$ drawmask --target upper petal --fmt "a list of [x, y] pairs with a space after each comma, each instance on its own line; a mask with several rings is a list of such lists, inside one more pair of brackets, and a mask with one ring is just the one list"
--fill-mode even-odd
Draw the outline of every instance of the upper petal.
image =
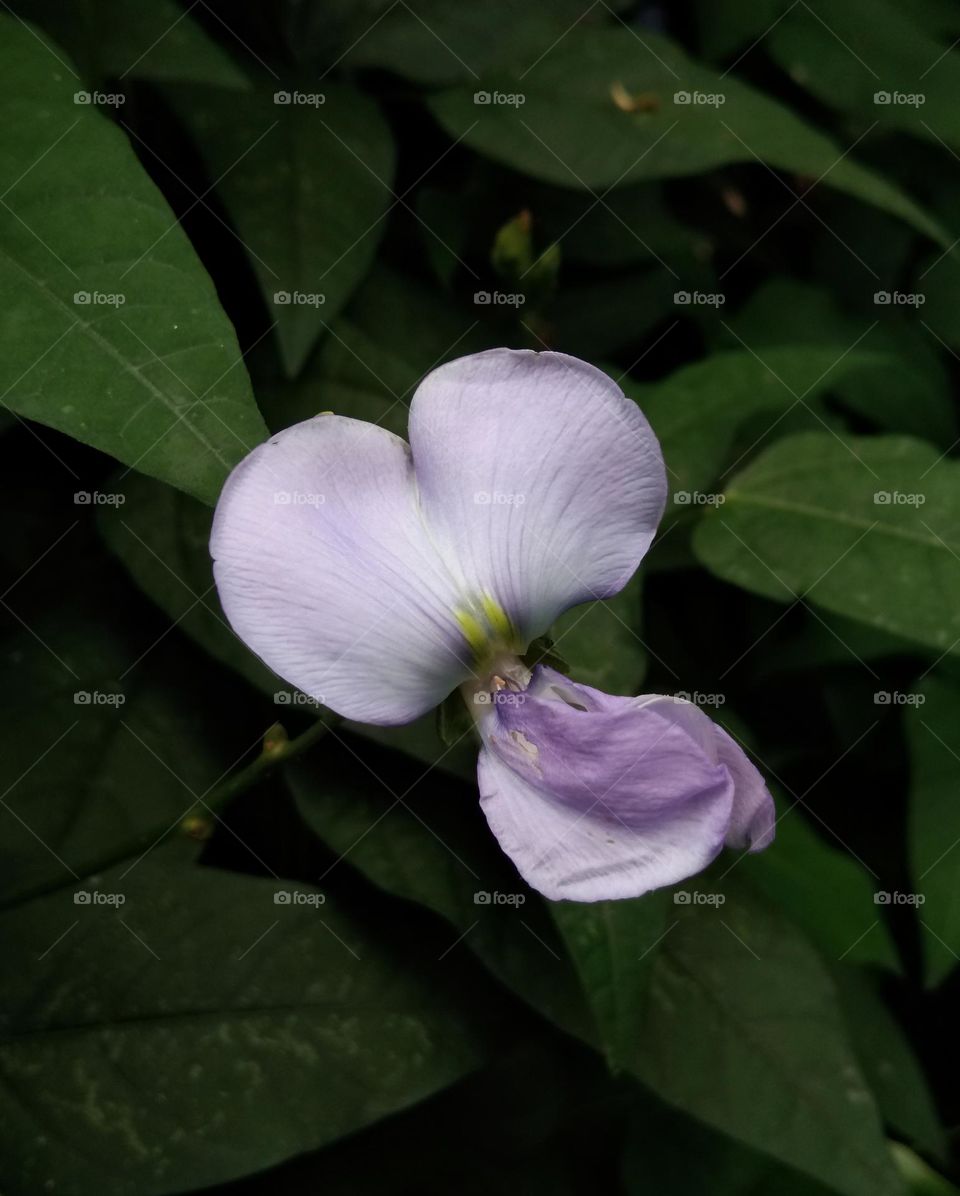
[[218, 501], [211, 538], [215, 578], [225, 613], [237, 635], [279, 675], [344, 716], [368, 722], [389, 724], [408, 721], [434, 706], [469, 673], [469, 650], [454, 613], [459, 601], [455, 583], [429, 539], [420, 514], [409, 449], [405, 442], [379, 426], [326, 414], [288, 428], [254, 450], [231, 474]]
[[690, 733], [695, 720], [669, 700], [613, 698], [561, 678], [566, 698], [550, 695], [542, 688], [548, 670], [539, 671], [527, 693], [501, 695], [480, 724], [485, 741], [478, 768], [482, 806], [493, 832], [527, 881], [550, 898], [586, 901], [631, 897], [681, 880], [703, 869], [721, 850], [729, 826], [733, 799], [733, 777], [719, 760], [713, 738]]
[[467, 592], [476, 599], [491, 598], [505, 611], [525, 641], [543, 633], [563, 610], [580, 602], [612, 595], [627, 582], [650, 544], [663, 511], [666, 494], [665, 470], [658, 442], [641, 412], [606, 375], [588, 364], [563, 354], [497, 349], [453, 361], [432, 372], [419, 386], [411, 404], [410, 437], [425, 517], [444, 555], [455, 562]]

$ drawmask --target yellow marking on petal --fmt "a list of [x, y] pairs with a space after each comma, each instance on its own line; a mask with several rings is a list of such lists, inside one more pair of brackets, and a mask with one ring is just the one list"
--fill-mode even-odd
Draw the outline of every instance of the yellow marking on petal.
[[484, 595], [482, 599], [482, 605], [485, 616], [496, 637], [506, 642], [512, 642], [515, 637], [515, 631], [508, 615], [498, 603], [488, 595]]
[[484, 652], [490, 640], [486, 629], [475, 615], [464, 609], [460, 608], [453, 611], [458, 624], [474, 654], [479, 658]]

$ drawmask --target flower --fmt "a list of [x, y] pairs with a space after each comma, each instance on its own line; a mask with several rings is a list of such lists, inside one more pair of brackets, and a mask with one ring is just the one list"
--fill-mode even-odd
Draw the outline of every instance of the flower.
[[773, 839], [773, 804], [762, 778], [733, 739], [691, 703], [664, 696], [612, 697], [541, 665], [529, 670], [521, 659], [528, 645], [572, 605], [616, 594], [631, 577], [654, 537], [666, 500], [666, 475], [659, 444], [640, 409], [601, 371], [566, 354], [496, 349], [446, 363], [423, 379], [411, 402], [408, 443], [377, 425], [327, 413], [290, 427], [257, 448], [230, 474], [218, 503], [211, 538], [216, 582], [225, 613], [237, 635], [281, 677], [347, 718], [378, 724], [407, 723], [435, 706], [459, 685], [474, 714], [482, 742], [478, 766], [481, 804], [493, 833], [529, 884], [550, 898], [585, 901], [630, 897], [683, 880], [706, 866], [726, 844], [761, 849]]

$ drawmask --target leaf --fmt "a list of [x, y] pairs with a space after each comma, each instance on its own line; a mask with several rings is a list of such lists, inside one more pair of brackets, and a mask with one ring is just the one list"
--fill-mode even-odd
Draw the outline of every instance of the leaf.
[[744, 1144], [649, 1099], [632, 1112], [622, 1164], [622, 1173], [627, 1196], [645, 1196], [652, 1191], [661, 1196], [689, 1196], [693, 1193], [708, 1193], [712, 1196], [826, 1196], [837, 1191], [778, 1163], [765, 1154], [747, 1149]]
[[[348, 49], [345, 60], [351, 65], [384, 68], [423, 84], [448, 84], [462, 80], [474, 83], [478, 73], [506, 63], [529, 63], [580, 21], [596, 21], [599, 15], [584, 11], [580, 0], [556, 0], [545, 6], [518, 6], [510, 0], [487, 0], [483, 6], [452, 5], [442, 0], [417, 0], [413, 3], [390, 7], [381, 20], [371, 23]], [[610, 10], [626, 7], [622, 0], [612, 0]]]
[[635, 1068], [644, 1033], [643, 1015], [647, 990], [658, 944], [664, 934], [666, 919], [666, 894], [660, 891], [638, 899], [589, 903], [553, 902], [549, 908], [575, 963], [588, 1001], [596, 1019], [605, 1054], [611, 1069], [618, 1071]]
[[813, 433], [779, 440], [732, 480], [724, 504], [701, 520], [694, 533], [693, 547], [700, 561], [719, 577], [770, 598], [789, 603], [800, 597], [835, 613], [856, 619], [940, 652], [952, 652], [960, 638], [960, 558], [956, 554], [958, 510], [957, 466], [923, 442], [897, 437], [853, 438], [846, 442], [828, 434]]
[[212, 517], [210, 508], [194, 499], [154, 480], [134, 475], [124, 481], [125, 502], [119, 507], [103, 506], [98, 512], [98, 527], [108, 547], [122, 563], [138, 586], [160, 607], [175, 626], [224, 665], [234, 669], [259, 690], [272, 695], [293, 693], [234, 633], [224, 616], [214, 582], [209, 546]]
[[410, 962], [389, 945], [387, 928], [374, 934], [328, 899], [322, 904], [275, 904], [275, 892], [293, 889], [306, 899], [326, 896], [308, 885], [291, 886], [206, 868], [162, 866], [149, 857], [124, 876], [115, 871], [100, 878], [99, 893], [126, 897], [122, 906], [75, 905], [61, 894], [38, 901], [2, 918], [6, 958], [0, 1067], [3, 1078], [3, 1186], [13, 1196], [54, 1188], [66, 1196], [85, 1196], [94, 1191], [152, 1196], [226, 1181], [349, 1134], [448, 1085], [476, 1066], [485, 1051], [479, 1020], [465, 1014], [449, 969]]
[[[942, 146], [945, 142], [960, 146], [960, 121], [955, 100], [960, 81], [960, 56], [950, 53], [952, 37], [945, 42], [927, 33], [913, 15], [886, 0], [851, 0], [843, 5], [832, 5], [821, 0], [810, 0], [809, 7], [800, 6], [772, 28], [765, 47], [792, 80], [811, 91], [821, 102], [875, 123], [880, 132], [903, 130]], [[889, 97], [886, 102], [877, 102], [877, 95]]]
[[839, 965], [833, 972], [853, 1043], [864, 1072], [870, 1083], [885, 1121], [901, 1136], [932, 1157], [942, 1161], [947, 1158], [947, 1142], [930, 1089], [906, 1033], [885, 1003], [877, 979], [866, 969]]
[[323, 767], [308, 757], [290, 764], [284, 771], [304, 820], [335, 853], [385, 891], [427, 907], [453, 926], [449, 951], [461, 944], [478, 956], [494, 975], [540, 1012], [567, 1031], [589, 1040], [593, 1035], [591, 1020], [572, 968], [539, 895], [526, 886], [492, 837], [479, 809], [474, 787], [447, 780], [428, 791], [422, 769], [414, 772], [415, 781], [394, 791], [378, 779], [383, 767], [396, 784], [400, 768], [372, 759], [373, 769], [363, 767], [347, 751], [345, 767], [337, 768], [329, 758]]
[[817, 381], [822, 350], [832, 345], [838, 360], [853, 345], [854, 368], [844, 369], [842, 360], [836, 372], [831, 371], [825, 382], [845, 407], [882, 428], [933, 440], [945, 447], [952, 444], [958, 432], [949, 379], [937, 343], [926, 330], [900, 317], [892, 306], [876, 305], [869, 320], [844, 310], [830, 291], [818, 286], [780, 277], [758, 288], [746, 303], [729, 321], [731, 347], [747, 346], [765, 359], [769, 347], [777, 349], [788, 344], [808, 344], [817, 348], [808, 360], [798, 353], [796, 368], [780, 375], [798, 394]]
[[[259, 92], [241, 96], [215, 88], [179, 87], [169, 93], [173, 105], [195, 139], [210, 176], [246, 250], [276, 330], [286, 373], [298, 374], [317, 339], [368, 271], [384, 229], [393, 194], [394, 151], [390, 130], [374, 102], [359, 92], [324, 81], [322, 90]], [[313, 98], [314, 103], [298, 102], [301, 97]]]
[[934, 673], [919, 686], [904, 716], [911, 764], [908, 835], [909, 854], [914, 900], [923, 902], [916, 907], [922, 933], [925, 978], [928, 985], [937, 985], [955, 969], [960, 949], [960, 805], [956, 800], [960, 778], [960, 688], [954, 680]]
[[[637, 399], [660, 441], [666, 461], [675, 514], [684, 506], [697, 505], [691, 496], [708, 494], [725, 466], [736, 464], [738, 456], [753, 451], [766, 432], [780, 432], [782, 419], [793, 409], [805, 414], [796, 394], [803, 394], [806, 405], [816, 407], [817, 399], [850, 373], [883, 365], [883, 357], [855, 351], [844, 356], [835, 348], [776, 347], [764, 350], [760, 356], [744, 348], [717, 354], [678, 369], [661, 382], [644, 389]], [[760, 437], [750, 435], [740, 445], [738, 433], [748, 422], [764, 416]], [[807, 383], [801, 390], [790, 384], [802, 375]]]
[[168, 206], [143, 171], [123, 135], [93, 108], [72, 102], [76, 84], [36, 34], [17, 21], [4, 17], [0, 44], [0, 121], [8, 131], [0, 148], [0, 176], [12, 181], [0, 210], [0, 334], [6, 347], [0, 366], [0, 390], [10, 408], [107, 452], [126, 464], [166, 481], [212, 503], [231, 467], [267, 434], [250, 391], [232, 327], [221, 309], [213, 287]]
[[902, 1192], [889, 1158], [875, 1105], [850, 1049], [835, 991], [815, 953], [785, 920], [744, 893], [727, 889], [723, 907], [691, 904], [676, 908], [677, 921], [658, 951], [649, 990], [638, 1076], [669, 1104], [847, 1196], [877, 1196]]
[[429, 372], [444, 361], [491, 347], [494, 343], [483, 334], [474, 311], [465, 310], [415, 279], [378, 264], [352, 298], [345, 312], [331, 324], [331, 332], [298, 379], [268, 387], [264, 405], [271, 428], [280, 429], [329, 409], [341, 414], [378, 423], [406, 439], [409, 405], [417, 384]]
[[640, 692], [646, 670], [646, 651], [638, 629], [642, 626], [642, 575], [638, 572], [617, 595], [609, 599], [593, 602], [570, 609], [554, 624], [551, 633], [552, 645], [568, 666], [570, 675], [576, 680], [609, 693], [632, 696]]
[[776, 849], [743, 858], [739, 866], [745, 876], [773, 902], [779, 905], [830, 960], [874, 964], [900, 971], [899, 959], [882, 915], [873, 898], [878, 885], [855, 859], [827, 843], [799, 811], [787, 810], [777, 822]]
[[161, 81], [180, 80], [210, 83], [245, 91], [250, 86], [248, 79], [216, 41], [209, 37], [189, 11], [185, 12], [172, 0], [152, 0], [148, 5], [135, 0], [76, 0], [67, 6], [55, 0], [15, 0], [9, 8], [28, 21], [36, 22], [58, 43], [64, 47], [87, 79], [102, 84], [107, 92], [118, 90], [105, 84], [116, 79], [121, 89], [128, 77]]
[[[77, 888], [92, 863], [158, 826], [175, 826], [194, 805], [196, 795], [205, 795], [250, 745], [246, 728], [225, 737], [213, 713], [219, 696], [216, 679], [197, 670], [197, 660], [174, 638], [153, 652], [168, 627], [143, 620], [142, 609], [127, 617], [131, 596], [120, 587], [99, 585], [91, 569], [73, 573], [79, 592], [71, 599], [69, 620], [61, 609], [29, 610], [29, 629], [17, 624], [4, 638], [0, 741], [3, 842], [0, 861], [3, 903], [41, 886]], [[185, 693], [181, 683], [186, 674], [193, 680]]]
[[[536, 178], [571, 188], [604, 189], [641, 180], [693, 175], [735, 162], [763, 162], [774, 169], [808, 176], [902, 218], [944, 245], [950, 244], [942, 228], [893, 185], [844, 154], [844, 149], [772, 100], [735, 79], [689, 59], [668, 38], [622, 27], [574, 32], [526, 70], [483, 75], [479, 82], [439, 93], [429, 100], [432, 111], [450, 135], [482, 153]], [[724, 95], [724, 103], [676, 103], [676, 93]], [[637, 107], [615, 102], [614, 92], [620, 88], [629, 97], [649, 97]], [[475, 102], [476, 93], [509, 98], [498, 102]]]

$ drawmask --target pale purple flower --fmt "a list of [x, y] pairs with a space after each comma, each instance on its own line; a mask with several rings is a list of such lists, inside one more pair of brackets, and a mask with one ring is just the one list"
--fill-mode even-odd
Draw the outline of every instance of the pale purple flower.
[[630, 897], [683, 880], [706, 866], [726, 844], [760, 850], [773, 839], [773, 805], [762, 778], [734, 741], [693, 704], [663, 696], [613, 697], [579, 684], [542, 665], [531, 670], [520, 660], [528, 645], [572, 605], [615, 594], [628, 582], [653, 539], [667, 496], [661, 448], [643, 415], [608, 377], [590, 365], [562, 354], [497, 349], [450, 362], [428, 374], [412, 398], [408, 443], [377, 425], [326, 413], [287, 429], [254, 450], [229, 476], [217, 508], [211, 541], [217, 585], [226, 615], [239, 637], [283, 678], [347, 718], [378, 724], [403, 724], [430, 710], [460, 685], [482, 738], [478, 769], [481, 804], [493, 833], [529, 884], [550, 898], [586, 901]]

